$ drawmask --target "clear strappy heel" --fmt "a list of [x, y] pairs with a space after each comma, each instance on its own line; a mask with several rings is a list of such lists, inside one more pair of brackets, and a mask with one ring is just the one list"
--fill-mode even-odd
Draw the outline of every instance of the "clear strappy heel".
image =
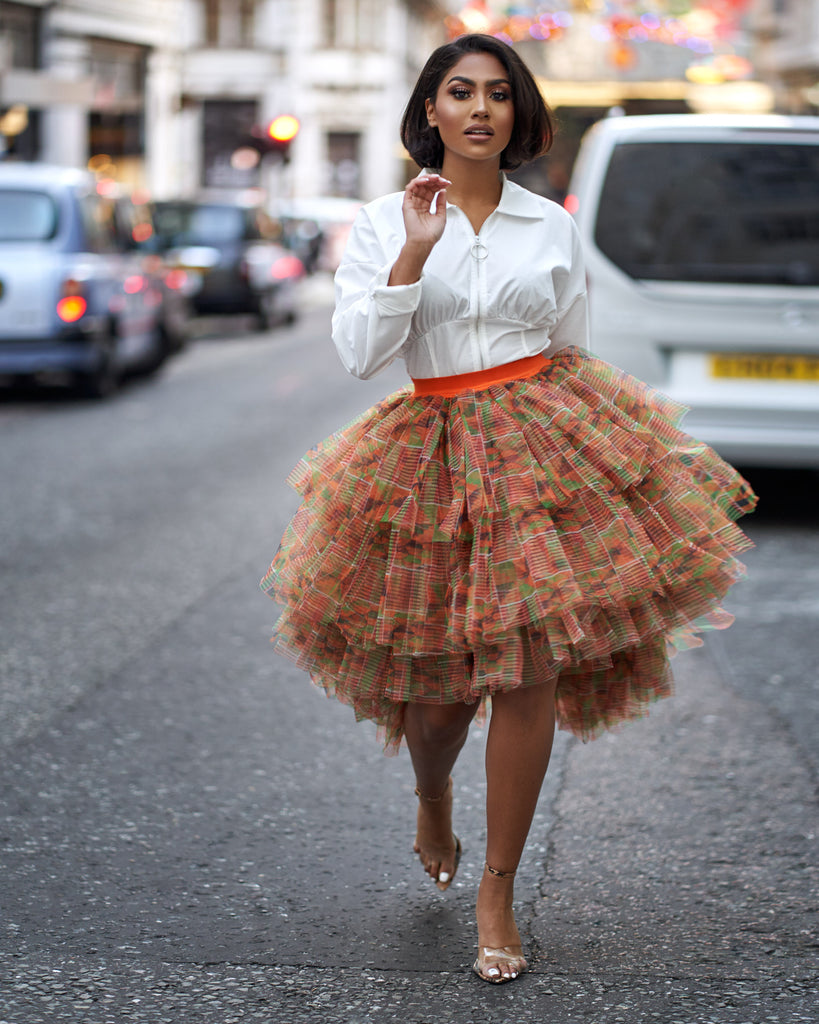
[[[514, 944], [501, 947], [493, 947], [479, 946], [477, 958], [473, 965], [473, 970], [483, 981], [494, 984], [500, 984], [514, 980], [527, 969], [528, 964], [523, 954], [521, 944]], [[490, 874], [500, 878], [515, 876], [516, 871], [501, 871], [492, 867], [486, 862], [485, 867]]]

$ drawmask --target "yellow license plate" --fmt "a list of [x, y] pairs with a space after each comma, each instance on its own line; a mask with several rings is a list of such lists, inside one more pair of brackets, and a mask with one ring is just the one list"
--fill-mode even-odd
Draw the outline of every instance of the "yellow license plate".
[[710, 371], [712, 377], [768, 380], [819, 381], [819, 357], [775, 354], [725, 354], [710, 356]]

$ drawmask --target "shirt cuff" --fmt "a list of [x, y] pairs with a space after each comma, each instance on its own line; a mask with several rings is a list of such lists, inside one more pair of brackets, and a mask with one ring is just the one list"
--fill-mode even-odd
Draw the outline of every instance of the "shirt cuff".
[[380, 315], [387, 316], [403, 315], [414, 313], [418, 307], [420, 300], [422, 287], [421, 280], [407, 285], [387, 285], [392, 268], [391, 264], [378, 272], [371, 283], [369, 291], [372, 298]]

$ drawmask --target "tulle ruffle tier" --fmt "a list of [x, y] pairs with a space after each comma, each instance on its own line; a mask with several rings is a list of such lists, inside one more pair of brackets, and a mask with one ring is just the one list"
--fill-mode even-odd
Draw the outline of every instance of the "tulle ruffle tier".
[[401, 743], [404, 702], [474, 702], [508, 689], [556, 678], [559, 725], [585, 739], [644, 712], [649, 702], [672, 692], [668, 649], [695, 646], [702, 629], [726, 627], [732, 619], [719, 604], [745, 570], [734, 554], [751, 545], [734, 521], [754, 507], [755, 496], [742, 478], [711, 449], [678, 429], [685, 410], [664, 395], [576, 347], [560, 351], [538, 375], [448, 397], [397, 392], [307, 453], [288, 479], [304, 498], [261, 585], [284, 608], [273, 639], [278, 650], [310, 673], [316, 683], [382, 728], [388, 748]]

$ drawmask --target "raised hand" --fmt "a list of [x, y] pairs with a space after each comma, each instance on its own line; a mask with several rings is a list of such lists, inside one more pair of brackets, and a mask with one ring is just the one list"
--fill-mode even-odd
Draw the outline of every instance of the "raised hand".
[[[438, 174], [419, 175], [410, 181], [405, 189], [402, 208], [406, 234], [406, 241], [391, 271], [388, 284], [393, 285], [405, 285], [419, 281], [425, 262], [434, 246], [443, 234], [446, 222], [446, 187], [452, 183]], [[437, 193], [437, 197], [433, 213], [431, 207]]]
[[[425, 244], [431, 247], [441, 238], [446, 224], [446, 187], [452, 183], [438, 174], [418, 175], [408, 183], [405, 189], [402, 210], [408, 245]], [[433, 213], [431, 207], [437, 193], [437, 197]]]

